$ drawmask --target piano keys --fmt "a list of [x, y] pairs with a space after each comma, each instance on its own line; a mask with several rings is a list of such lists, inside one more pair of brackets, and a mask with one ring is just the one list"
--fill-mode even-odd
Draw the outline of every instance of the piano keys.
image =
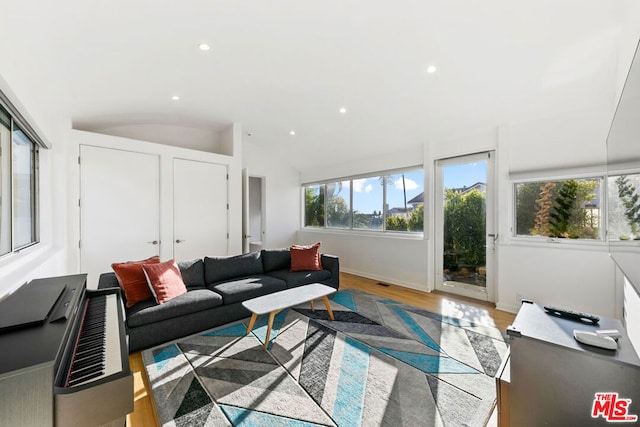
[[37, 286], [65, 286], [65, 293], [51, 309], [52, 313], [60, 312], [60, 306], [68, 305], [63, 311], [71, 314], [64, 316], [50, 316], [43, 325], [27, 327], [0, 334], [0, 348], [11, 348], [13, 351], [0, 353], [0, 425], [32, 425], [79, 426], [124, 425], [127, 413], [133, 412], [133, 376], [129, 368], [121, 299], [118, 289], [86, 290], [86, 274], [35, 280]]

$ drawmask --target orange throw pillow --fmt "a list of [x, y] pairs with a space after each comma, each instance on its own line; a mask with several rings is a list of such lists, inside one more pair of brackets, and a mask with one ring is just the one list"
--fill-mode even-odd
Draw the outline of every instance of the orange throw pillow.
[[187, 292], [187, 290], [179, 269], [174, 260], [170, 260], [162, 263], [144, 264], [142, 267], [148, 283], [149, 288], [153, 294], [157, 303], [162, 304], [174, 298]]
[[319, 251], [321, 243], [319, 242], [310, 246], [291, 245], [290, 249], [291, 261], [291, 272], [300, 271], [305, 271], [322, 270]]
[[161, 261], [157, 255], [144, 260], [121, 263], [115, 263], [111, 265], [115, 273], [120, 286], [123, 290], [126, 301], [126, 307], [130, 307], [138, 303], [149, 299], [153, 297], [148, 285], [142, 266], [144, 264], [158, 263]]

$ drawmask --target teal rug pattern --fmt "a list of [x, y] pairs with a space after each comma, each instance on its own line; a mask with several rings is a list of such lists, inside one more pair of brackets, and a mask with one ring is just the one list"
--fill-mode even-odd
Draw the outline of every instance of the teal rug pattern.
[[288, 426], [483, 426], [491, 414], [496, 400], [494, 375], [507, 349], [504, 335], [494, 327], [440, 315], [364, 292], [348, 289], [335, 294], [330, 302], [336, 320], [330, 321], [324, 307], [311, 311], [308, 303], [276, 314], [267, 352], [262, 347], [266, 333], [266, 316], [260, 317], [251, 334], [246, 335], [247, 319], [144, 351], [142, 355], [150, 382], [157, 414], [161, 425]]

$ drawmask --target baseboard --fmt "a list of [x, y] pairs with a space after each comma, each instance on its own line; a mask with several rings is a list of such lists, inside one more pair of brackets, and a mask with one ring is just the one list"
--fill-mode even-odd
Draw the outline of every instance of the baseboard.
[[376, 275], [365, 272], [350, 269], [341, 267], [340, 270], [342, 272], [359, 276], [369, 279], [374, 280], [385, 283], [396, 285], [423, 292], [431, 292], [432, 289], [428, 289], [424, 284], [420, 284], [398, 280], [397, 278], [393, 278]]
[[496, 309], [512, 313], [518, 313], [520, 306], [518, 305], [503, 304], [497, 301], [496, 305]]

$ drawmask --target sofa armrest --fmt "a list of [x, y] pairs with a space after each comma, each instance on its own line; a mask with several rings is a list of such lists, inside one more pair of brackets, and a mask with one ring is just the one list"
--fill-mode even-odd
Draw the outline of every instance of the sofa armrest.
[[115, 274], [116, 273], [111, 272], [107, 273], [103, 273], [99, 276], [97, 289], [115, 288], [119, 288], [119, 284]]
[[331, 271], [331, 279], [328, 284], [338, 289], [339, 287], [339, 257], [334, 255], [326, 254], [321, 254], [321, 263], [324, 269]]

